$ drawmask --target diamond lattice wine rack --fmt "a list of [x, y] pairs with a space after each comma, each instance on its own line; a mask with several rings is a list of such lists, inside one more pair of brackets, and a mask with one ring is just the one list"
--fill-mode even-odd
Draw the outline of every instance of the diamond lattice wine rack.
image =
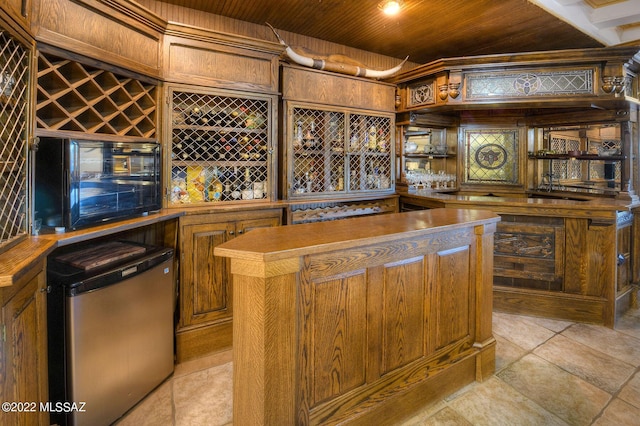
[[29, 51], [0, 29], [0, 183], [0, 252], [5, 250], [26, 236], [26, 192], [27, 178], [26, 174], [27, 124], [27, 112]]
[[131, 137], [156, 138], [157, 85], [145, 82], [70, 60], [40, 53], [38, 63], [38, 78], [36, 124], [39, 129], [58, 131], [73, 131], [92, 134], [104, 134]]
[[171, 204], [249, 201], [265, 200], [271, 198], [270, 176], [273, 165], [271, 111], [274, 100], [268, 96], [246, 96], [240, 93], [172, 91], [171, 152]]

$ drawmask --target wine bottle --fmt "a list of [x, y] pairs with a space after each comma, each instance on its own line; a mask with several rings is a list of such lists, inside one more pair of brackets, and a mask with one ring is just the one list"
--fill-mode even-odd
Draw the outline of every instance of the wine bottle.
[[189, 124], [198, 124], [200, 119], [202, 115], [202, 110], [198, 107], [194, 107], [189, 113], [187, 120]]
[[223, 187], [221, 182], [218, 177], [218, 171], [217, 167], [214, 167], [208, 184], [208, 193], [209, 201], [215, 202], [220, 201], [222, 197]]
[[254, 189], [251, 187], [253, 187], [251, 177], [251, 172], [249, 167], [246, 167], [244, 173], [244, 181], [243, 185], [244, 189], [250, 190]]

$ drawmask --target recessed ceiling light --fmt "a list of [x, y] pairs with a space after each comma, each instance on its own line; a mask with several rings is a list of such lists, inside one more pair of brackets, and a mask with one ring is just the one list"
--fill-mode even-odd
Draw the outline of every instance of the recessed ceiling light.
[[398, 14], [403, 6], [403, 2], [400, 0], [387, 0], [379, 3], [378, 8], [383, 11], [387, 15], [392, 16]]

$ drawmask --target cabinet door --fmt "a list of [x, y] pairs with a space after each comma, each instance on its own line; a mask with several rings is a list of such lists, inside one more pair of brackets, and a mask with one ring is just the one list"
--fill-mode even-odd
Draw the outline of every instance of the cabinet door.
[[40, 272], [7, 301], [2, 308], [3, 346], [0, 356], [0, 378], [2, 382], [0, 401], [12, 403], [16, 402], [25, 403], [24, 408], [31, 411], [2, 412], [3, 424], [13, 424], [28, 425], [49, 424], [49, 416], [45, 410], [40, 411], [40, 402], [48, 401], [47, 382], [46, 315], [46, 304], [45, 293], [40, 290], [44, 287], [44, 272]]
[[171, 134], [171, 192], [170, 205], [254, 200], [258, 202], [274, 198], [276, 192], [271, 189], [276, 158], [274, 146], [275, 140], [272, 123], [274, 115], [274, 97], [221, 91], [203, 92], [179, 91], [172, 88], [170, 92], [172, 119], [168, 130]]
[[213, 256], [214, 247], [228, 240], [235, 232], [235, 222], [222, 222], [220, 223], [212, 223], [183, 226], [182, 249], [184, 260], [182, 269], [181, 321], [184, 326], [222, 319], [231, 316], [231, 297], [228, 281], [229, 276], [227, 259]]
[[286, 176], [283, 180], [283, 191], [290, 199], [316, 197], [345, 197], [352, 194], [380, 192], [389, 193], [394, 189], [393, 155], [394, 145], [394, 120], [392, 115], [367, 111], [358, 112], [348, 109], [328, 109], [320, 105], [300, 105], [287, 103], [283, 137], [285, 141]]
[[19, 22], [26, 28], [28, 27], [28, 17], [31, 6], [31, 0], [4, 0], [4, 5], [0, 6], [15, 18]]
[[250, 219], [238, 221], [236, 224], [236, 233], [239, 235], [250, 231], [253, 229], [280, 226], [280, 217], [266, 217], [264, 218]]

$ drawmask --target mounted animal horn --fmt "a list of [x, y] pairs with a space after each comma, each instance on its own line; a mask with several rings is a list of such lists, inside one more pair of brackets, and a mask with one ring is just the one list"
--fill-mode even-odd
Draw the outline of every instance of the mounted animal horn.
[[285, 51], [289, 59], [300, 65], [316, 69], [329, 71], [356, 76], [378, 79], [388, 78], [399, 71], [408, 59], [408, 55], [398, 66], [385, 70], [374, 70], [366, 68], [365, 66], [343, 55], [335, 55], [325, 56], [313, 54], [312, 55], [300, 53], [287, 45], [274, 28], [269, 23], [265, 23], [273, 32], [281, 44], [285, 47]]

